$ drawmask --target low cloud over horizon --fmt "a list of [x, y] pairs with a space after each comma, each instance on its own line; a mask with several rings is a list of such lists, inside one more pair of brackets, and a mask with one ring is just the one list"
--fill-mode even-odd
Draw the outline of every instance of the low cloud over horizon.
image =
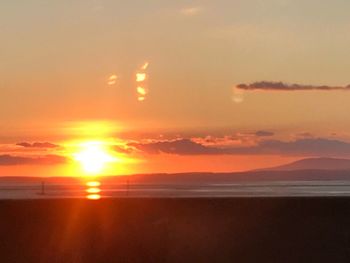
[[258, 81], [260, 82], [256, 82], [249, 84], [238, 84], [236, 87], [237, 89], [249, 91], [259, 90], [276, 91], [332, 91], [337, 90], [350, 91], [350, 85], [344, 86], [336, 86], [320, 85], [316, 85], [294, 84], [288, 84], [283, 82], [265, 81]]
[[237, 146], [223, 147], [207, 146], [189, 139], [181, 139], [164, 141], [160, 141], [148, 143], [129, 143], [128, 146], [133, 147], [142, 152], [150, 154], [158, 154], [163, 153], [181, 155], [278, 155], [307, 157], [310, 156], [329, 157], [350, 156], [350, 143], [344, 141], [321, 138], [303, 138], [290, 141], [272, 140], [260, 141], [257, 145], [249, 146]]
[[14, 155], [4, 154], [6, 155], [0, 155], [0, 166], [24, 165], [53, 165], [64, 164], [68, 162], [68, 158], [64, 157], [65, 156], [53, 155], [48, 155], [36, 157], [12, 156]]
[[21, 146], [27, 148], [58, 148], [59, 146], [59, 145], [47, 142], [35, 142], [31, 143], [27, 142], [21, 142], [16, 144], [17, 146]]
[[[131, 157], [139, 157], [144, 154], [169, 154], [185, 156], [216, 155], [248, 156], [253, 155], [260, 156], [301, 157], [346, 157], [350, 158], [350, 142], [339, 139], [335, 139], [316, 137], [304, 133], [291, 139], [283, 139], [276, 137], [274, 131], [262, 130], [242, 133], [233, 133], [232, 135], [218, 136], [209, 135], [201, 137], [182, 137], [170, 139], [154, 139], [126, 141], [122, 144], [115, 145], [110, 143], [109, 148], [119, 154], [128, 155]], [[63, 155], [55, 148], [56, 144], [52, 143], [21, 143], [15, 145], [24, 147], [22, 152], [17, 151], [15, 152], [10, 148], [0, 156], [0, 166], [27, 165], [54, 165], [63, 164], [69, 162], [70, 158]], [[38, 153], [34, 146], [39, 147], [43, 147], [44, 151]], [[48, 155], [45, 147], [52, 148]]]

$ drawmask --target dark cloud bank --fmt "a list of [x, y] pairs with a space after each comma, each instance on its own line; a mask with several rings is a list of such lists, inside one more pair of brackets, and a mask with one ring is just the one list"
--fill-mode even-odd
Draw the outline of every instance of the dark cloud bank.
[[155, 154], [164, 153], [182, 155], [225, 155], [223, 154], [232, 155], [284, 155], [307, 156], [350, 156], [350, 143], [337, 140], [333, 140], [321, 138], [305, 138], [292, 141], [266, 140], [255, 146], [222, 148], [207, 146], [195, 142], [189, 139], [182, 139], [170, 141], [162, 141], [150, 143], [131, 143], [128, 145], [146, 153]]
[[274, 134], [274, 132], [267, 131], [261, 130], [256, 132], [255, 131], [255, 135], [259, 137], [266, 137], [273, 136]]
[[16, 144], [17, 146], [21, 146], [27, 148], [56, 148], [60, 147], [58, 145], [47, 142], [36, 142], [32, 143], [26, 142], [21, 142]]
[[324, 85], [316, 86], [312, 85], [296, 84], [288, 84], [281, 82], [263, 81], [259, 81], [261, 82], [256, 82], [249, 84], [239, 84], [236, 86], [238, 89], [250, 91], [259, 90], [280, 91], [314, 91], [312, 90], [326, 91], [339, 90], [350, 91], [350, 85], [344, 86], [330, 86]]
[[49, 155], [38, 157], [26, 157], [7, 155], [0, 155], [0, 164], [1, 166], [12, 165], [52, 165], [63, 164], [68, 162], [68, 159], [65, 157], [57, 155]]

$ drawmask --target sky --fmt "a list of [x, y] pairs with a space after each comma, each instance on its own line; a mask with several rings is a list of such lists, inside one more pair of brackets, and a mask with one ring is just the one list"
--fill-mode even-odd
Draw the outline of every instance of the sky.
[[[347, 70], [350, 65], [350, 34], [349, 0], [263, 0], [174, 1], [154, 0], [147, 1], [77, 0], [72, 1], [14, 0], [0, 2], [0, 176], [77, 176], [88, 173], [84, 168], [88, 152], [99, 152], [104, 166], [97, 173], [113, 175], [140, 173], [210, 171], [222, 172], [247, 170], [277, 165], [303, 158], [324, 156], [350, 158], [350, 123], [348, 119], [348, 106], [350, 102], [350, 81]], [[82, 152], [85, 159], [81, 161]]]

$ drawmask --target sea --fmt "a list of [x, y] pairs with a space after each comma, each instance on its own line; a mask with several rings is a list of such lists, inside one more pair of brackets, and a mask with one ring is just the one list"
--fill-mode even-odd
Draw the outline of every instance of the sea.
[[216, 198], [239, 197], [317, 197], [350, 196], [350, 181], [328, 181], [284, 181], [221, 183], [198, 183], [170, 184], [120, 183], [118, 184], [98, 182], [91, 186], [85, 183], [57, 183], [40, 181], [34, 182], [0, 182], [0, 199], [35, 199], [80, 198], [85, 198], [97, 200], [103, 198], [171, 198]]

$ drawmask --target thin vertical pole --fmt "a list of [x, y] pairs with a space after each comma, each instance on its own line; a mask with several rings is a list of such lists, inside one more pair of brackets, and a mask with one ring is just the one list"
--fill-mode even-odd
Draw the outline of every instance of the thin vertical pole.
[[126, 195], [129, 196], [129, 190], [130, 188], [129, 179], [127, 179], [127, 186], [126, 184], [127, 188], [126, 191]]
[[45, 183], [43, 180], [41, 183], [41, 195], [45, 195]]

